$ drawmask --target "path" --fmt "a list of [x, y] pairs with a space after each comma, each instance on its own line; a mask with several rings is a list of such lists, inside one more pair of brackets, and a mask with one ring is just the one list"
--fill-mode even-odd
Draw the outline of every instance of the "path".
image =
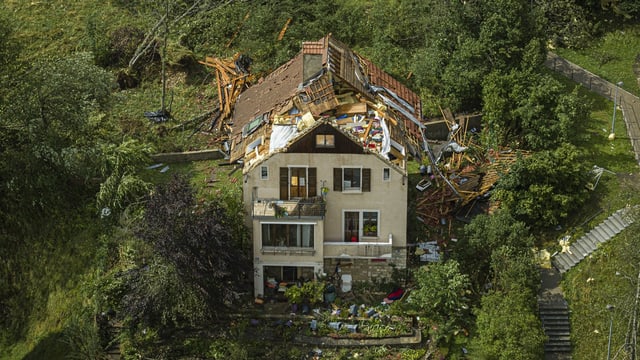
[[[548, 68], [560, 73], [596, 93], [612, 101], [616, 93], [616, 85], [609, 82], [559, 56], [552, 52], [548, 52], [545, 64]], [[620, 107], [622, 110], [628, 136], [634, 150], [636, 160], [640, 165], [640, 98], [629, 92], [619, 87], [617, 92]]]

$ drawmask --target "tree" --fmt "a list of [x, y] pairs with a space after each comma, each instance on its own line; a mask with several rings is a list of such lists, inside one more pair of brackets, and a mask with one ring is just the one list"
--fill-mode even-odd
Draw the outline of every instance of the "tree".
[[[67, 58], [49, 59], [34, 62], [30, 68], [16, 73], [8, 82], [6, 101], [0, 102], [0, 130], [2, 134], [0, 141], [0, 177], [4, 185], [0, 190], [0, 195], [4, 200], [0, 208], [0, 218], [18, 220], [21, 214], [26, 218], [45, 214], [63, 206], [76, 206], [80, 197], [93, 196], [91, 180], [97, 170], [94, 164], [96, 143], [101, 133], [97, 128], [102, 127], [103, 117], [98, 115], [108, 104], [114, 79], [105, 71], [91, 64], [91, 57], [87, 54], [79, 54]], [[76, 191], [67, 191], [71, 186]]]
[[152, 147], [148, 145], [140, 143], [134, 140], [127, 140], [120, 144], [101, 144], [100, 149], [100, 155], [98, 158], [102, 160], [99, 171], [101, 178], [105, 180], [100, 184], [100, 189], [97, 195], [97, 204], [99, 209], [108, 209], [115, 215], [127, 207], [133, 201], [142, 197], [148, 192], [150, 185], [141, 179], [137, 174], [138, 170], [148, 162]]
[[502, 278], [502, 274], [494, 273], [505, 267], [498, 260], [502, 258], [497, 251], [502, 248], [501, 253], [508, 252], [512, 255], [516, 255], [519, 259], [528, 257], [534, 244], [534, 239], [525, 223], [514, 219], [508, 211], [500, 210], [491, 215], [480, 215], [474, 218], [471, 223], [465, 226], [463, 232], [464, 236], [459, 241], [458, 250], [452, 255], [464, 266], [464, 272], [470, 276], [471, 283], [476, 292], [483, 292], [486, 286]]
[[482, 307], [477, 312], [477, 336], [473, 337], [471, 346], [473, 354], [477, 354], [477, 358], [492, 360], [529, 360], [540, 359], [544, 357], [544, 343], [546, 339], [540, 321], [535, 312], [535, 295], [528, 289], [524, 288], [506, 292], [493, 292], [482, 297]]
[[574, 47], [581, 47], [586, 45], [593, 36], [594, 26], [585, 8], [579, 5], [573, 0], [536, 0], [537, 10], [544, 15], [548, 38], [555, 46]]
[[563, 144], [558, 149], [541, 151], [525, 158], [520, 158], [510, 169], [509, 173], [504, 176], [497, 185], [494, 195], [495, 200], [500, 201], [503, 207], [512, 214], [515, 219], [522, 221], [531, 226], [546, 228], [556, 225], [568, 217], [571, 212], [581, 206], [588, 196], [585, 186], [587, 182], [589, 167], [586, 166], [581, 153], [575, 146], [568, 144]]
[[467, 296], [470, 287], [470, 283], [468, 275], [462, 273], [458, 262], [454, 260], [449, 260], [442, 263], [436, 263], [419, 268], [415, 274], [416, 288], [412, 291], [408, 301], [411, 307], [421, 313], [424, 317], [436, 320], [442, 324], [446, 323], [453, 324], [461, 320], [468, 307], [469, 300]]
[[[122, 296], [119, 303], [119, 310], [120, 314], [131, 328], [146, 327], [169, 330], [179, 327], [190, 325], [200, 325], [211, 318], [212, 314], [203, 293], [198, 290], [196, 286], [183, 280], [174, 266], [157, 255], [142, 267], [130, 269], [116, 275], [116, 279], [110, 279]], [[109, 295], [119, 295], [115, 293]]]
[[513, 290], [526, 288], [535, 293], [539, 290], [540, 284], [540, 272], [533, 253], [533, 248], [516, 248], [504, 245], [499, 247], [492, 252], [490, 261], [491, 273], [493, 277], [492, 282], [492, 288], [498, 291], [508, 292]]
[[214, 314], [231, 303], [242, 289], [243, 280], [248, 278], [251, 267], [246, 254], [242, 251], [234, 236], [234, 221], [219, 202], [196, 204], [194, 192], [186, 179], [181, 177], [174, 177], [171, 181], [156, 188], [146, 204], [142, 223], [136, 232], [137, 236], [151, 245], [156, 255], [161, 257], [174, 268], [181, 281], [191, 285], [203, 298], [209, 307], [209, 311]]
[[489, 146], [507, 146], [523, 149], [537, 150], [552, 149], [564, 143], [575, 143], [579, 139], [577, 134], [582, 127], [583, 119], [589, 115], [589, 102], [578, 96], [577, 90], [567, 94], [561, 84], [550, 76], [528, 71], [512, 70], [505, 74], [497, 72], [493, 72], [483, 80], [483, 120], [486, 124], [486, 131], [491, 139]]
[[516, 0], [501, 0], [499, 1], [443, 2], [434, 1], [429, 4], [429, 16], [424, 20], [425, 44], [416, 52], [414, 72], [417, 84], [435, 90], [436, 94], [447, 97], [443, 102], [454, 110], [479, 110], [481, 106], [482, 85], [484, 77], [491, 72], [507, 73], [512, 69], [519, 69], [533, 65], [531, 59], [542, 59], [544, 38], [542, 34], [541, 17], [535, 12], [531, 10], [531, 2]]

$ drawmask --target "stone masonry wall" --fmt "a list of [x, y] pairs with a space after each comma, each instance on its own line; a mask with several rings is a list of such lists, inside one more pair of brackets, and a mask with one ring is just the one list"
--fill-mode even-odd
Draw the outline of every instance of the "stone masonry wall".
[[325, 272], [329, 275], [333, 274], [338, 263], [343, 274], [351, 274], [353, 282], [378, 280], [376, 281], [391, 280], [393, 269], [392, 263], [398, 269], [402, 269], [406, 268], [407, 248], [393, 248], [392, 259], [329, 259], [325, 259], [324, 264]]

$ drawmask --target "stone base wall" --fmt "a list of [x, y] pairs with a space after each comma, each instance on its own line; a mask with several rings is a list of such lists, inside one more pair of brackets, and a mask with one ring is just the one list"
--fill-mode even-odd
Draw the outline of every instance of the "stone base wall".
[[324, 270], [329, 276], [335, 272], [336, 266], [340, 266], [341, 274], [351, 274], [353, 282], [377, 280], [375, 281], [391, 280], [394, 267], [395, 269], [405, 269], [407, 262], [407, 248], [393, 248], [393, 259], [338, 259], [332, 258], [324, 260]]

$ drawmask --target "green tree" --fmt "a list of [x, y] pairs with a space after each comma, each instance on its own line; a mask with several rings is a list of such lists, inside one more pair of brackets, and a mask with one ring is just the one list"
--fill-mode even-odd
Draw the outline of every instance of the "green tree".
[[493, 289], [498, 291], [509, 292], [515, 289], [528, 289], [535, 293], [539, 290], [540, 284], [540, 272], [533, 253], [533, 248], [518, 248], [503, 245], [494, 250], [491, 255], [490, 265], [491, 269]]
[[564, 143], [574, 143], [579, 140], [578, 134], [582, 128], [584, 118], [589, 116], [588, 101], [580, 98], [576, 90], [567, 94], [563, 86], [549, 75], [544, 75], [528, 71], [511, 70], [508, 74], [493, 72], [483, 80], [483, 120], [486, 124], [487, 137], [491, 138], [489, 146], [508, 146], [517, 148], [534, 150], [553, 149]]
[[472, 358], [492, 360], [529, 360], [540, 359], [544, 357], [544, 343], [546, 339], [539, 320], [535, 312], [535, 296], [529, 289], [523, 288], [510, 291], [505, 293], [501, 292], [493, 292], [482, 297], [482, 307], [477, 312], [477, 336], [473, 337], [471, 345]]
[[536, 2], [537, 10], [543, 14], [547, 31], [547, 36], [551, 43], [556, 46], [575, 47], [579, 48], [588, 44], [592, 37], [592, 33], [595, 31], [593, 22], [592, 22], [586, 9], [577, 4], [575, 0], [540, 0]]
[[508, 275], [494, 272], [510, 267], [511, 262], [500, 262], [505, 252], [515, 256], [519, 259], [527, 259], [534, 244], [534, 238], [526, 224], [513, 218], [509, 212], [501, 209], [490, 215], [480, 215], [474, 218], [471, 223], [464, 227], [463, 236], [459, 241], [458, 250], [453, 255], [463, 266], [465, 274], [469, 274], [475, 293], [481, 293], [491, 283], [498, 283], [497, 286], [507, 287], [508, 282]]
[[[531, 2], [519, 0], [503, 0], [499, 1], [445, 2], [434, 1], [430, 3], [429, 17], [424, 19], [425, 42], [423, 47], [416, 52], [414, 73], [416, 77], [416, 83], [424, 87], [432, 87], [437, 95], [444, 96], [444, 105], [449, 106], [454, 110], [479, 110], [481, 105], [482, 82], [485, 76], [491, 72], [505, 73], [513, 69], [540, 65], [541, 56], [544, 52], [541, 19], [538, 13], [531, 10]], [[531, 59], [538, 59], [534, 64]]]
[[[3, 200], [0, 210], [0, 217], [16, 219], [16, 215], [23, 215], [27, 218], [49, 212], [64, 205], [76, 206], [79, 197], [90, 195], [92, 188], [91, 180], [96, 170], [94, 166], [95, 148], [103, 118], [95, 115], [107, 107], [113, 83], [111, 75], [92, 64], [89, 54], [79, 54], [68, 58], [37, 61], [29, 68], [16, 74], [11, 78], [5, 100], [0, 105], [0, 128], [2, 133], [0, 159], [0, 176], [4, 185], [0, 190]], [[72, 186], [75, 191], [67, 191]]]
[[97, 195], [97, 201], [98, 209], [109, 209], [115, 215], [124, 209], [132, 202], [136, 200], [140, 200], [150, 190], [150, 185], [140, 178], [136, 173], [148, 162], [152, 147], [146, 144], [142, 144], [134, 140], [127, 140], [120, 144], [101, 144], [98, 159], [102, 159], [99, 170], [100, 177], [105, 180], [100, 184], [100, 189]]
[[442, 323], [454, 324], [462, 320], [468, 308], [469, 301], [468, 294], [470, 287], [470, 283], [469, 276], [461, 272], [459, 263], [454, 260], [449, 260], [445, 262], [431, 264], [419, 268], [415, 274], [416, 288], [411, 291], [408, 301], [411, 306], [425, 317]]
[[557, 225], [563, 220], [567, 218], [572, 211], [578, 208], [584, 203], [588, 196], [585, 186], [587, 181], [589, 167], [585, 163], [580, 152], [575, 146], [568, 144], [563, 144], [558, 149], [541, 151], [525, 158], [520, 158], [510, 169], [509, 173], [504, 176], [497, 185], [494, 196], [497, 201], [501, 201], [502, 206], [513, 215], [515, 219], [522, 221], [531, 226], [546, 228]]

